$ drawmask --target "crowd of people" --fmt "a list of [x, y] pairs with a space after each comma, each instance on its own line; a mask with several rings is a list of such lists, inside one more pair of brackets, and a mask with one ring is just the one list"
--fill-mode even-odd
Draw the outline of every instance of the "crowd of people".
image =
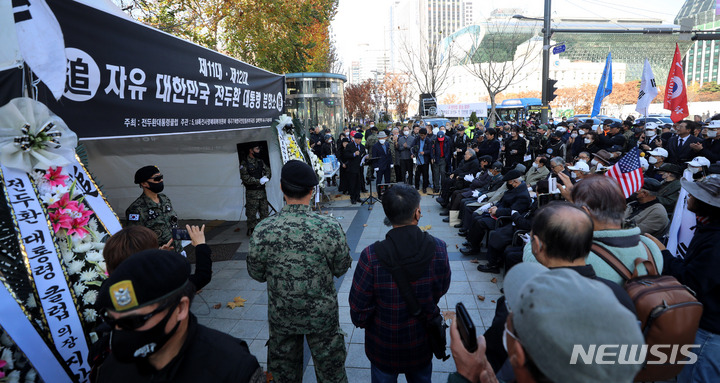
[[[720, 270], [720, 151], [720, 117], [705, 124], [686, 120], [669, 127], [607, 121], [597, 128], [578, 120], [542, 125], [532, 119], [523, 125], [509, 124], [495, 128], [410, 124], [389, 129], [348, 127], [339, 136], [338, 143], [314, 129], [310, 148], [324, 154], [338, 153], [342, 163], [338, 187], [357, 203], [361, 189], [373, 179], [394, 185], [383, 192], [382, 205], [390, 229], [386, 237], [361, 251], [348, 300], [353, 324], [365, 329], [365, 345], [373, 382], [395, 382], [401, 373], [411, 382], [431, 382], [433, 357], [445, 359], [444, 320], [437, 303], [449, 290], [451, 274], [446, 243], [419, 228], [421, 193], [431, 188], [449, 221], [467, 240], [460, 252], [472, 256], [486, 250], [488, 262], [477, 267], [480, 272], [507, 274], [491, 327], [477, 339], [478, 348], [469, 350], [454, 319], [450, 329], [450, 348], [458, 371], [449, 377], [450, 382], [632, 381], [645, 366], [638, 364], [569, 363], [575, 347], [603, 344], [642, 345], [646, 342], [634, 302], [623, 287], [627, 279], [606, 254], [640, 276], [654, 271], [671, 276], [691, 290], [703, 306], [692, 350], [697, 359], [678, 374], [678, 382], [706, 382], [720, 379], [720, 282], [715, 276]], [[199, 380], [258, 382], [272, 379], [277, 382], [302, 382], [303, 340], [308, 342], [318, 382], [347, 382], [345, 368], [346, 350], [339, 324], [338, 296], [332, 279], [345, 274], [353, 262], [345, 235], [337, 221], [313, 211], [309, 206], [318, 181], [310, 165], [292, 160], [281, 169], [280, 186], [287, 203], [277, 215], [259, 218], [252, 229], [247, 264], [249, 276], [268, 285], [268, 370], [266, 375], [243, 341], [202, 326], [188, 309], [196, 290], [210, 282], [212, 266], [202, 227], [186, 226], [198, 260], [194, 275], [172, 236], [178, 220], [163, 189], [163, 176], [154, 165], [137, 170], [135, 180], [143, 194], [127, 211], [128, 226], [109, 239], [104, 252], [110, 275], [101, 289], [97, 304], [106, 324], [90, 356], [95, 381], [195, 381]], [[643, 186], [627, 199], [616, 180], [602, 174], [637, 147], [644, 178]], [[697, 216], [693, 239], [678, 258], [665, 247], [665, 239], [678, 203]], [[250, 148], [242, 182], [264, 185], [270, 175], [261, 164], [251, 163], [258, 149]], [[688, 193], [687, 201], [677, 201], [682, 188]]]

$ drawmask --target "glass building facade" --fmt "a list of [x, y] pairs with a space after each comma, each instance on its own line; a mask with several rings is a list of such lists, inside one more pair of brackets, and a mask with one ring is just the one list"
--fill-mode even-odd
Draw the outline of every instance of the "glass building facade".
[[[685, 69], [686, 83], [695, 82], [701, 85], [706, 82], [718, 82], [718, 70], [720, 54], [720, 42], [714, 41], [695, 41], [689, 48], [684, 56], [685, 62]], [[717, 14], [716, 0], [686, 0], [675, 20], [676, 24], [689, 20], [694, 29], [706, 31], [720, 31], [720, 18]]]
[[344, 84], [347, 80], [346, 76], [332, 73], [291, 73], [286, 75], [286, 107], [288, 115], [301, 121], [305, 130], [312, 126], [319, 126], [324, 129], [329, 129], [334, 136], [341, 130], [344, 124]]

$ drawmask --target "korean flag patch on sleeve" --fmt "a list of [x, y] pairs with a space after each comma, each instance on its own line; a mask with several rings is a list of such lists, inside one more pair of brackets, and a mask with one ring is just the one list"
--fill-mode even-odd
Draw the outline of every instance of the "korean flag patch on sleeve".
[[128, 220], [131, 221], [139, 221], [140, 217], [140, 215], [138, 214], [129, 214], [128, 216]]

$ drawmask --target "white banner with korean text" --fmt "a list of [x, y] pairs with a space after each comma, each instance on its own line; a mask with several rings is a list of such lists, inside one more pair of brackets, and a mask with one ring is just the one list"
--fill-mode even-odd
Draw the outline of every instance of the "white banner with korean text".
[[[83, 382], [87, 381], [90, 368], [88, 364], [88, 346], [82, 323], [59, 255], [53, 239], [52, 229], [30, 178], [24, 171], [0, 165], [0, 173], [19, 237], [19, 242], [30, 273], [30, 280], [34, 284], [52, 340], [63, 364], [72, 372], [76, 381]], [[10, 334], [15, 341], [22, 336]], [[31, 360], [34, 366], [40, 362]]]
[[464, 103], [462, 104], [437, 104], [438, 114], [447, 117], [469, 118], [474, 111], [477, 118], [482, 118], [487, 117], [487, 103]]

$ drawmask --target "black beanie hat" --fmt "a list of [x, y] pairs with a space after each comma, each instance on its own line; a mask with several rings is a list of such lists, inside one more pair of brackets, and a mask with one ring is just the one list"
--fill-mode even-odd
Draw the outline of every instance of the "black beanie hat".
[[311, 166], [302, 161], [296, 160], [290, 160], [282, 167], [281, 174], [281, 180], [298, 187], [309, 188], [316, 186], [318, 183], [317, 175]]

